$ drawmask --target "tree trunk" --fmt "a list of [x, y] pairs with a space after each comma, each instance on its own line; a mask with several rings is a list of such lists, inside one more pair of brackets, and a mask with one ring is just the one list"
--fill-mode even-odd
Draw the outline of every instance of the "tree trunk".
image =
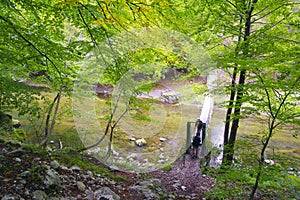
[[[57, 111], [58, 111], [59, 102], [61, 94], [61, 92], [59, 92], [55, 97], [49, 108], [49, 110], [47, 114], [45, 125], [45, 133], [44, 138], [41, 142], [40, 145], [41, 147], [45, 147], [47, 143], [49, 136], [49, 134], [50, 136], [53, 129], [55, 122], [53, 122], [54, 119], [55, 121]], [[54, 116], [52, 120], [52, 124], [51, 125], [50, 129], [49, 131], [50, 120], [51, 114], [54, 106], [57, 101], [57, 104], [55, 110]]]
[[236, 81], [237, 69], [235, 66], [233, 73], [233, 75], [231, 85], [231, 89], [230, 100], [229, 102], [227, 111], [226, 116], [224, 134], [224, 146], [223, 153], [222, 164], [227, 165], [228, 165], [227, 160], [227, 156], [229, 152], [230, 148], [228, 145], [229, 134], [230, 126], [231, 123], [230, 122], [232, 112], [232, 108], [235, 98], [235, 93], [236, 95], [235, 89]]
[[232, 162], [233, 161], [234, 151], [234, 144], [236, 140], [237, 131], [239, 126], [240, 113], [242, 104], [243, 92], [243, 88], [240, 87], [243, 86], [245, 82], [245, 78], [246, 72], [245, 70], [240, 71], [239, 86], [237, 94], [235, 106], [233, 115], [234, 117], [233, 121], [232, 122], [230, 134], [228, 142], [228, 152], [226, 156], [227, 161], [230, 162], [228, 161]]
[[[239, 126], [239, 121], [242, 103], [243, 93], [243, 87], [245, 83], [246, 75], [246, 70], [244, 69], [240, 71], [239, 76], [239, 81], [237, 89], [236, 99], [235, 103], [232, 103], [232, 106], [229, 104], [230, 105], [227, 111], [225, 128], [224, 135], [224, 145], [223, 160], [223, 164], [231, 164], [233, 160], [234, 152], [234, 144], [236, 140], [237, 131]], [[254, 9], [254, 5], [256, 4], [258, 0], [253, 0], [251, 5], [249, 9], [246, 11], [245, 15], [246, 19], [244, 27], [244, 35], [243, 39], [244, 43], [244, 47], [242, 50], [243, 55], [247, 56], [249, 50], [248, 49], [248, 45], [247, 41], [249, 36], [250, 36], [251, 25], [251, 21], [252, 13]], [[229, 124], [231, 120], [229, 119], [233, 119], [231, 125], [229, 139], [228, 138], [229, 128], [230, 124]], [[230, 107], [234, 107], [234, 111], [232, 115], [231, 116], [232, 108]], [[239, 49], [238, 46], [237, 49]]]
[[236, 81], [237, 69], [235, 66], [233, 73], [232, 81], [231, 83], [231, 87], [230, 100], [228, 105], [228, 109], [227, 110], [225, 123], [224, 136], [224, 145], [228, 144], [229, 135], [230, 121], [230, 117], [232, 113], [232, 108], [235, 97], [235, 87]]
[[271, 124], [270, 131], [269, 130], [268, 136], [265, 142], [263, 142], [263, 147], [261, 151], [259, 162], [259, 170], [257, 174], [255, 183], [254, 185], [249, 199], [252, 200], [254, 199], [254, 196], [258, 187], [258, 186], [260, 179], [263, 168], [263, 166], [265, 159], [265, 151], [268, 145], [273, 133], [275, 121], [275, 119], [273, 119]]

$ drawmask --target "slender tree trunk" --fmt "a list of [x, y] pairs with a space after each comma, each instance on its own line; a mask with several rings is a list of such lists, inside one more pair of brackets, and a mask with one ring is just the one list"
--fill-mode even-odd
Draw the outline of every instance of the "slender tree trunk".
[[273, 118], [271, 125], [268, 135], [268, 136], [265, 142], [263, 142], [263, 147], [260, 154], [259, 165], [259, 167], [255, 182], [255, 183], [252, 190], [251, 194], [249, 198], [251, 200], [253, 200], [257, 189], [259, 184], [260, 179], [263, 168], [264, 163], [265, 159], [265, 151], [268, 145], [273, 133], [275, 120]]
[[[236, 79], [238, 71], [236, 66], [235, 68], [234, 66], [232, 77], [231, 87], [230, 100], [228, 104], [228, 108], [227, 110], [225, 123], [224, 134], [224, 145], [222, 161], [222, 166], [227, 165], [231, 165], [232, 162], [228, 156], [230, 154], [230, 150], [232, 147], [228, 144], [229, 136], [231, 121], [231, 117], [235, 99], [236, 93]], [[243, 30], [242, 26], [240, 26], [239, 32], [240, 34], [238, 38], [238, 43], [236, 47], [235, 54], [236, 55], [238, 55], [239, 48], [241, 40], [242, 30]], [[243, 19], [241, 16], [240, 19], [239, 24], [242, 25], [243, 21]]]
[[[232, 125], [231, 123], [230, 133], [228, 141], [224, 140], [224, 148], [223, 161], [225, 165], [227, 164], [231, 164], [233, 160], [234, 152], [234, 144], [236, 140], [237, 131], [239, 126], [239, 121], [241, 110], [243, 96], [244, 90], [243, 92], [243, 87], [245, 83], [246, 77], [246, 70], [244, 69], [240, 71], [239, 76], [239, 81], [237, 89], [236, 98], [235, 104], [231, 106], [234, 107], [234, 111], [232, 115], [229, 114], [230, 110], [226, 113], [230, 115], [231, 120], [232, 118]], [[252, 2], [249, 8], [245, 13], [246, 19], [244, 27], [244, 35], [243, 39], [244, 43], [244, 48], [241, 49], [243, 54], [243, 55], [247, 56], [249, 50], [248, 49], [248, 45], [247, 41], [249, 36], [250, 36], [251, 24], [252, 13], [254, 9], [254, 5], [256, 4], [258, 0], [252, 0]], [[224, 139], [225, 139], [225, 136], [228, 138], [228, 135], [225, 135], [226, 132], [224, 132]], [[227, 129], [228, 130], [224, 129], [229, 132], [229, 128], [227, 128]], [[227, 123], [224, 128], [226, 128], [226, 125], [229, 126]], [[228, 121], [226, 119], [226, 124], [230, 119]], [[227, 119], [228, 115], [227, 114], [226, 118]], [[227, 142], [226, 146], [225, 142]]]
[[234, 118], [232, 122], [230, 134], [228, 142], [228, 148], [229, 146], [228, 152], [226, 156], [227, 161], [233, 162], [234, 150], [234, 144], [236, 140], [237, 131], [239, 126], [240, 113], [242, 104], [243, 92], [243, 88], [240, 87], [243, 86], [245, 82], [245, 78], [246, 72], [245, 70], [240, 71], [239, 86], [237, 94], [235, 106], [233, 116], [234, 114]]
[[224, 136], [224, 146], [222, 162], [224, 165], [228, 165], [227, 160], [227, 156], [229, 152], [230, 148], [228, 146], [229, 133], [230, 127], [230, 122], [232, 111], [232, 109], [235, 97], [236, 91], [235, 93], [236, 78], [237, 72], [237, 68], [235, 67], [233, 71], [233, 75], [231, 85], [231, 89], [230, 100], [228, 105], [228, 109], [227, 110], [225, 123]]
[[[268, 103], [269, 111], [271, 115], [270, 117], [272, 118], [271, 123], [269, 120], [269, 132], [266, 141], [262, 141], [263, 145], [263, 147], [260, 154], [259, 165], [259, 170], [256, 177], [256, 180], [249, 198], [251, 200], [253, 200], [257, 189], [259, 184], [260, 178], [262, 173], [264, 161], [265, 161], [265, 152], [271, 138], [273, 134], [273, 132], [277, 125], [275, 125], [275, 123], [282, 108], [287, 99], [290, 95], [290, 92], [286, 93], [282, 99], [281, 97], [281, 101], [280, 104], [275, 113], [273, 111], [271, 105], [270, 95], [267, 89], [265, 89], [266, 95], [268, 99]], [[299, 76], [293, 85], [292, 88], [294, 88], [300, 79], [300, 77]], [[263, 79], [260, 77], [261, 82], [264, 83]]]
[[228, 105], [228, 109], [227, 110], [225, 123], [224, 136], [224, 145], [228, 144], [229, 135], [230, 121], [231, 116], [232, 112], [232, 108], [235, 97], [235, 86], [236, 82], [237, 68], [235, 67], [233, 71], [231, 86], [230, 100]]
[[114, 125], [110, 127], [110, 139], [109, 140], [107, 153], [105, 157], [105, 161], [106, 160], [111, 156], [112, 152], [112, 147], [113, 133], [115, 126]]
[[121, 96], [121, 93], [120, 93], [116, 102], [116, 104], [114, 108], [111, 113], [110, 117], [106, 125], [106, 127], [104, 133], [100, 138], [99, 140], [89, 146], [79, 149], [78, 152], [82, 152], [89, 149], [93, 148], [97, 146], [104, 140], [107, 135], [110, 129], [110, 140], [108, 146], [108, 151], [110, 151], [111, 147], [111, 145], [113, 137], [113, 133], [114, 129], [124, 115], [128, 112], [128, 108], [126, 108], [124, 112], [119, 116], [117, 120], [113, 123], [113, 119], [115, 115], [116, 109], [117, 111], [119, 101]]
[[[45, 131], [44, 139], [41, 141], [40, 146], [45, 147], [49, 137], [50, 134], [51, 136], [51, 133], [54, 127], [55, 121], [53, 121], [54, 120], [56, 119], [56, 114], [58, 110], [59, 104], [61, 94], [61, 90], [60, 92], [58, 92], [50, 106], [48, 111], [45, 123], [45, 128], [44, 133]], [[50, 124], [50, 120], [51, 114], [53, 110], [55, 104], [56, 102], [56, 106], [54, 116], [53, 116], [51, 127], [49, 129]]]
[[53, 116], [50, 129], [49, 131], [49, 135], [52, 135], [53, 131], [56, 121], [56, 119], [60, 103], [61, 96], [60, 92], [59, 94], [56, 105]]

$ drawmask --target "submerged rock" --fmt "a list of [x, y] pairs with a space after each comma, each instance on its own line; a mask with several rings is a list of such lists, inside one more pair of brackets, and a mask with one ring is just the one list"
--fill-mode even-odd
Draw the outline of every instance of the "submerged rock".
[[141, 147], [142, 146], [148, 145], [147, 144], [147, 143], [145, 139], [144, 138], [140, 138], [142, 139], [139, 139], [135, 141], [136, 145]]

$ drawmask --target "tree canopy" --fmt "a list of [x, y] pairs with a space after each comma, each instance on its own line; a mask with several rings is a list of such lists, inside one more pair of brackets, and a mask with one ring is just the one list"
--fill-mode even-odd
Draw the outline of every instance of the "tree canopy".
[[[138, 106], [132, 97], [151, 90], [150, 79], [156, 80], [162, 78], [166, 69], [170, 68], [184, 71], [187, 76], [204, 76], [203, 69], [219, 68], [223, 70], [230, 83], [224, 86], [228, 99], [225, 103], [227, 111], [224, 121], [224, 139], [223, 166], [227, 167], [232, 165], [235, 152], [235, 144], [241, 119], [254, 116], [263, 120], [267, 127], [262, 137], [256, 180], [251, 196], [253, 199], [262, 174], [266, 151], [272, 137], [282, 125], [292, 125], [299, 128], [300, 122], [299, 106], [300, 98], [300, 32], [300, 3], [296, 0], [223, 0], [189, 1], [175, 0], [105, 0], [0, 0], [0, 115], [15, 110], [20, 115], [39, 118], [44, 115], [44, 139], [40, 144], [45, 145], [54, 127], [62, 96], [71, 97], [76, 87], [76, 80], [86, 77], [83, 87], [90, 84], [110, 85], [117, 88], [134, 80], [127, 76], [128, 72], [145, 75], [145, 85], [140, 85], [133, 91], [123, 89], [122, 95], [129, 99], [132, 107]], [[116, 110], [112, 109], [109, 115], [105, 136], [110, 126], [111, 136], [120, 118], [113, 118]], [[87, 73], [82, 73], [87, 60], [96, 55], [97, 59], [91, 61], [96, 66], [103, 64], [105, 68], [98, 68]], [[134, 40], [122, 41], [119, 37], [128, 37], [135, 34], [145, 45], [151, 39], [154, 46], [147, 45], [137, 48]], [[45, 91], [56, 94], [45, 110], [41, 110], [41, 101], [45, 101]], [[198, 53], [195, 47], [203, 49], [217, 65], [212, 65]], [[149, 38], [141, 29], [158, 34], [159, 37]], [[120, 100], [111, 99], [115, 108]], [[101, 71], [101, 79], [97, 78], [96, 69]], [[156, 68], [152, 69], [149, 63], [154, 63]], [[94, 88], [86, 87], [90, 93]], [[159, 33], [154, 30], [165, 30]], [[185, 44], [181, 38], [187, 39]], [[164, 34], [170, 36], [167, 40]], [[185, 37], [178, 36], [179, 32]], [[206, 62], [197, 62], [202, 59]], [[124, 112], [129, 110], [126, 106]], [[101, 63], [97, 56], [101, 57]]]

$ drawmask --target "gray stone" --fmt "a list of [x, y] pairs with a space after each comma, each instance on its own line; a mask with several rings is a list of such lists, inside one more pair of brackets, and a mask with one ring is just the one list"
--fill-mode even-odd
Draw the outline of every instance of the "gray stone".
[[70, 177], [72, 176], [66, 175], [61, 175], [60, 177], [63, 181], [64, 182], [66, 183], [71, 182], [71, 178]]
[[159, 156], [160, 159], [164, 159], [164, 156], [162, 152]]
[[25, 188], [25, 192], [24, 193], [26, 196], [30, 195], [30, 192], [28, 188]]
[[111, 165], [110, 167], [109, 165], [110, 170], [114, 172], [115, 171], [120, 171], [120, 168], [119, 167], [115, 165]]
[[20, 198], [16, 196], [11, 194], [7, 194], [9, 195], [5, 195], [5, 196], [0, 199], [2, 200], [17, 200]]
[[[23, 190], [24, 188], [24, 184], [21, 183], [15, 186], [16, 191], [17, 190]], [[26, 181], [25, 180], [25, 182], [26, 182]]]
[[70, 169], [69, 168], [65, 166], [61, 166], [61, 169], [66, 171]]
[[86, 199], [89, 200], [105, 200], [103, 199], [108, 200], [120, 200], [120, 197], [109, 188], [107, 187], [103, 187], [93, 193], [89, 195], [88, 195]]
[[108, 184], [112, 185], [116, 185], [116, 182], [113, 180], [108, 180]]
[[165, 162], [165, 160], [161, 159], [157, 161], [159, 164], [164, 164]]
[[125, 158], [129, 160], [130, 159], [134, 160], [137, 159], [137, 154], [133, 153], [131, 154]]
[[119, 156], [119, 153], [118, 152], [113, 150], [112, 155], [115, 156]]
[[39, 190], [37, 190], [32, 193], [33, 197], [34, 200], [44, 200], [48, 199], [48, 195], [43, 191]]
[[52, 162], [51, 160], [50, 166], [55, 169], [59, 169], [60, 167], [60, 165], [57, 160], [53, 160]]
[[49, 200], [61, 200], [61, 198], [57, 197], [50, 197]]
[[82, 169], [75, 165], [70, 168], [72, 171], [80, 171]]
[[89, 171], [87, 171], [86, 173], [91, 179], [93, 176], [93, 172]]
[[130, 186], [130, 189], [136, 190], [138, 192], [143, 194], [145, 199], [150, 200], [155, 199], [159, 199], [161, 195], [165, 195], [167, 193], [160, 180], [158, 179], [148, 179], [150, 180], [145, 180], [138, 183], [132, 186]]
[[46, 172], [46, 180], [44, 182], [46, 186], [47, 187], [51, 186], [55, 186], [56, 188], [56, 186], [60, 187], [61, 185], [61, 180], [59, 175], [56, 171], [52, 169], [48, 169]]
[[27, 177], [30, 176], [31, 172], [29, 171], [25, 171], [21, 173], [22, 178], [23, 177]]
[[144, 146], [147, 145], [147, 141], [143, 138], [139, 139], [135, 141], [136, 145], [142, 147], [140, 146]]
[[85, 192], [86, 187], [84, 183], [80, 181], [77, 181], [76, 184], [78, 189], [83, 192], [84, 190]]

